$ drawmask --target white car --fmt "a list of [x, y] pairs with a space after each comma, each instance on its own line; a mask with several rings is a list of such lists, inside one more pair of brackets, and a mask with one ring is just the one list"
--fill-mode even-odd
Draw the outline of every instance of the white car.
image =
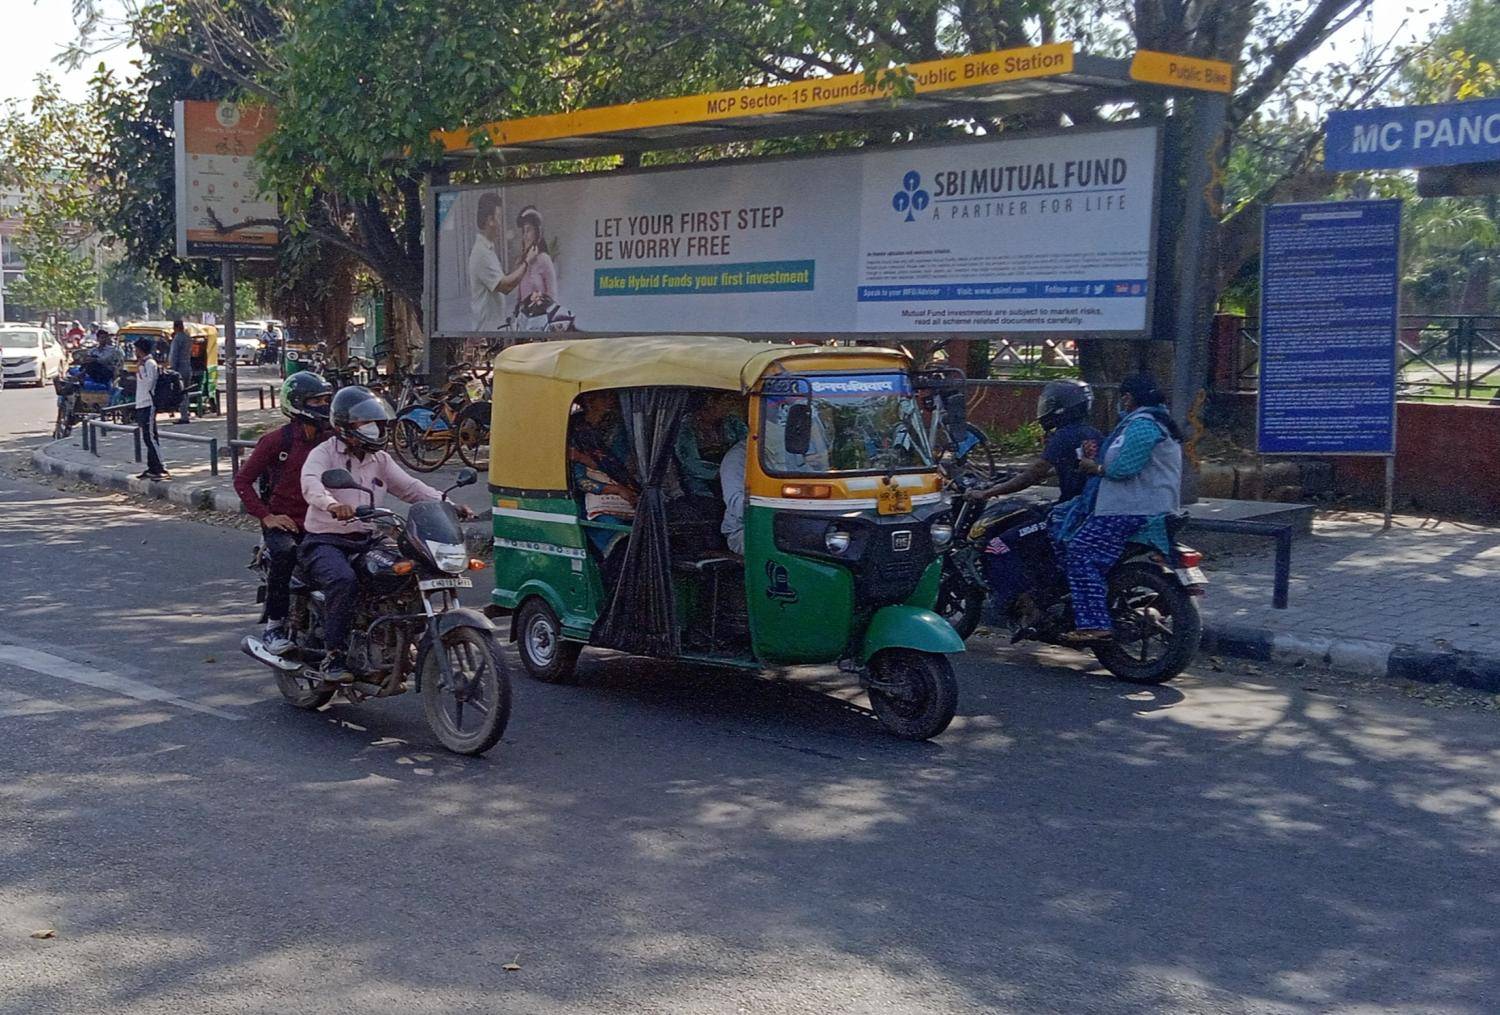
[[[235, 337], [235, 354], [236, 362], [241, 365], [253, 365], [259, 362], [263, 345], [258, 328], [248, 325], [237, 325]], [[219, 357], [221, 361], [227, 356], [227, 342], [221, 339]]]
[[0, 331], [0, 361], [3, 365], [4, 385], [27, 384], [45, 385], [53, 378], [65, 373], [68, 363], [68, 357], [61, 343], [46, 329], [9, 327]]

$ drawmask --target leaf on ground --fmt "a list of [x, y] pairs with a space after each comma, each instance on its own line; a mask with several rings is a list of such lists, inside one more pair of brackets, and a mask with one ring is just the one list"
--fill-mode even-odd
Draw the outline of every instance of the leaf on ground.
[[212, 656], [208, 656], [204, 658], [204, 663], [216, 663], [216, 657]]
[[507, 972], [513, 972], [518, 971], [522, 968], [519, 962], [519, 956], [517, 955], [512, 961], [503, 965], [502, 969]]
[[54, 939], [56, 936], [56, 930], [49, 928], [34, 931], [30, 934], [30, 938], [42, 940]]

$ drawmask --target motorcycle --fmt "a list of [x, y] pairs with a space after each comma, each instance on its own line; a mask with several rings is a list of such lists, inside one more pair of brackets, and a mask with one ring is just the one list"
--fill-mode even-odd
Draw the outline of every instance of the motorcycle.
[[[454, 489], [476, 483], [477, 473], [465, 468], [440, 501], [412, 504], [405, 518], [392, 510], [374, 507], [374, 492], [358, 485], [348, 471], [336, 468], [321, 475], [327, 489], [361, 490], [370, 496], [370, 504], [356, 508], [355, 517], [377, 527], [367, 546], [350, 558], [358, 581], [357, 606], [346, 658], [357, 679], [352, 685], [323, 681], [315, 670], [327, 652], [322, 642], [324, 594], [311, 587], [299, 566], [292, 579], [287, 632], [295, 647], [279, 656], [269, 651], [258, 637], [248, 636], [240, 643], [243, 652], [272, 670], [283, 698], [298, 709], [317, 710], [339, 695], [354, 704], [407, 692], [409, 680], [421, 696], [427, 723], [446, 749], [462, 755], [481, 755], [500, 741], [511, 711], [511, 681], [493, 637], [494, 627], [482, 613], [459, 606], [458, 589], [473, 587], [465, 573], [488, 565], [468, 557], [458, 515], [446, 496]], [[259, 603], [266, 602], [269, 556], [258, 545], [250, 567], [260, 573]]]
[[[1162, 684], [1179, 675], [1197, 653], [1201, 637], [1201, 618], [1194, 599], [1204, 594], [1208, 581], [1200, 567], [1202, 554], [1176, 541], [1176, 535], [1189, 518], [1184, 514], [1167, 518], [1171, 556], [1143, 544], [1131, 544], [1109, 572], [1107, 602], [1114, 634], [1111, 640], [1089, 646], [1100, 663], [1115, 676], [1133, 684]], [[1070, 592], [1047, 531], [1047, 508], [1025, 501], [1008, 499], [981, 505], [960, 495], [981, 481], [960, 477], [954, 484], [960, 496], [954, 515], [954, 540], [943, 559], [937, 610], [965, 640], [978, 628], [989, 592], [982, 565], [984, 548], [990, 539], [1012, 528], [1019, 528], [1018, 545], [1010, 547], [1030, 564], [1036, 613], [1025, 622], [1015, 621], [1011, 642], [1034, 641], [1065, 646], [1063, 636], [1074, 629]]]

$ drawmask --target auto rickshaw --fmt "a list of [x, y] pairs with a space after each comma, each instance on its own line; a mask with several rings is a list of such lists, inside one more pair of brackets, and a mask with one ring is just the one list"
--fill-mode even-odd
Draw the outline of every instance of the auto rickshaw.
[[[184, 327], [191, 339], [191, 359], [193, 376], [183, 380], [190, 407], [201, 416], [214, 412], [217, 405], [217, 384], [219, 373], [219, 334], [216, 326], [185, 322]], [[169, 366], [169, 353], [173, 327], [170, 321], [131, 322], [120, 330], [117, 341], [126, 357], [120, 386], [133, 397], [136, 369], [134, 342], [141, 337], [151, 338], [153, 344], [153, 356], [162, 367]]]
[[[934, 611], [942, 550], [953, 537], [940, 479], [923, 441], [909, 358], [898, 350], [764, 344], [732, 338], [646, 337], [545, 342], [513, 346], [494, 358], [490, 483], [493, 500], [496, 611], [511, 614], [510, 631], [528, 673], [545, 682], [569, 682], [584, 646], [741, 669], [834, 663], [859, 674], [878, 719], [897, 736], [922, 741], [943, 732], [954, 714], [958, 690], [947, 654], [963, 651], [963, 641]], [[746, 416], [744, 488], [696, 498], [682, 492], [679, 434], [705, 400], [728, 394]], [[592, 513], [580, 427], [598, 435], [598, 400], [617, 407], [613, 423], [637, 491], [632, 520]], [[726, 501], [743, 504], [743, 555], [728, 550]]]

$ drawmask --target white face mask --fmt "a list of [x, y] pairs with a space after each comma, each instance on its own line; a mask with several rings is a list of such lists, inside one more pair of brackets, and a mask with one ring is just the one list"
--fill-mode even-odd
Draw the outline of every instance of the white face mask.
[[361, 437], [370, 441], [378, 441], [380, 437], [380, 428], [378, 424], [373, 422], [368, 422], [357, 427], [354, 431]]

